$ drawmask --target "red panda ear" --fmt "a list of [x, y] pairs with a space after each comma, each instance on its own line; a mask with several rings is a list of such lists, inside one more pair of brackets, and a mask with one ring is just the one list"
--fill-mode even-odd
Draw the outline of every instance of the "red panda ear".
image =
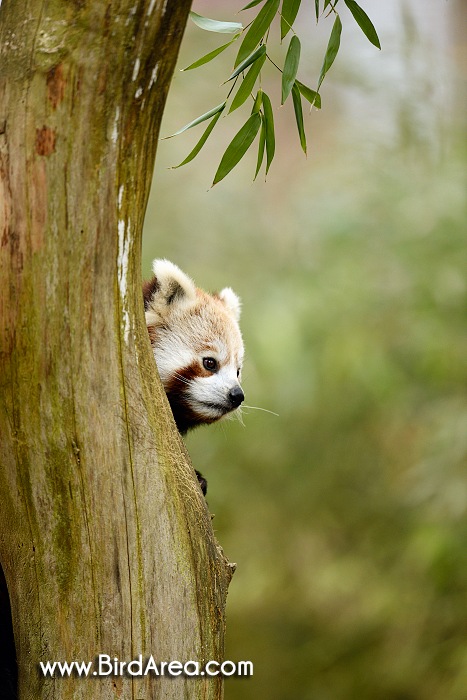
[[167, 305], [176, 304], [190, 305], [196, 301], [196, 288], [192, 280], [174, 264], [167, 260], [163, 259], [156, 259], [153, 263], [153, 269], [157, 282], [157, 288], [153, 297], [153, 302], [163, 303]]
[[231, 288], [227, 287], [220, 291], [218, 295], [221, 300], [233, 316], [238, 321], [240, 317], [241, 307], [241, 302], [239, 298]]

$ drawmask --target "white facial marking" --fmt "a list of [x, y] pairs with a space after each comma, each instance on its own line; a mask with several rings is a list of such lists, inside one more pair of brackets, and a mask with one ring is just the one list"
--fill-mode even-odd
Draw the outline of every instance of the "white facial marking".
[[163, 337], [158, 341], [153, 351], [156, 361], [161, 379], [164, 384], [168, 383], [179, 371], [191, 365], [195, 359], [193, 351], [182, 342], [178, 336], [166, 332]]
[[221, 368], [218, 372], [206, 377], [197, 377], [190, 382], [187, 393], [189, 400], [193, 401], [196, 408], [200, 413], [208, 415], [210, 417], [221, 415], [231, 410], [230, 402], [228, 397], [230, 390], [239, 385], [237, 378], [237, 369], [232, 364]]

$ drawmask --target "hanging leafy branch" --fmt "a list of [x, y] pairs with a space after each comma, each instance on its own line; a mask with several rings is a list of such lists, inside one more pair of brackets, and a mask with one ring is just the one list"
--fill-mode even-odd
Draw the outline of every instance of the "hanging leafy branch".
[[[208, 63], [241, 39], [234, 63], [234, 69], [224, 84], [231, 84], [225, 101], [189, 123], [167, 138], [175, 136], [205, 121], [210, 122], [191, 153], [177, 167], [181, 167], [194, 159], [208, 139], [231, 99], [228, 115], [243, 105], [250, 97], [253, 102], [250, 116], [226, 149], [214, 178], [213, 185], [217, 184], [238, 164], [260, 133], [255, 179], [260, 171], [266, 153], [265, 175], [267, 175], [275, 153], [275, 136], [273, 112], [270, 98], [261, 88], [262, 71], [267, 59], [280, 73], [282, 89], [281, 104], [285, 103], [291, 94], [300, 144], [306, 155], [307, 147], [303, 116], [302, 97], [313, 107], [321, 108], [320, 88], [339, 51], [342, 28], [342, 23], [336, 8], [340, 0], [314, 0], [316, 21], [332, 16], [334, 20], [317, 85], [316, 91], [296, 79], [300, 65], [301, 44], [300, 40], [293, 28], [302, 0], [282, 0], [252, 0], [241, 11], [263, 4], [254, 20], [245, 27], [240, 23], [214, 20], [191, 11], [190, 17], [197, 26], [206, 31], [233, 35], [232, 39], [201, 57], [184, 69], [186, 71], [195, 69]], [[282, 69], [268, 56], [267, 47], [271, 25], [276, 16], [280, 16], [280, 32], [281, 42], [292, 32]], [[380, 42], [374, 26], [366, 13], [355, 0], [342, 0], [369, 41], [380, 49]], [[257, 81], [260, 87], [255, 91]]]

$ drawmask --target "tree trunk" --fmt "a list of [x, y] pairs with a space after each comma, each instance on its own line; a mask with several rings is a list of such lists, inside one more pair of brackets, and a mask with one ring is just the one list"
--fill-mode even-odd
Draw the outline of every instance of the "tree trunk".
[[123, 661], [152, 654], [156, 660], [222, 660], [225, 598], [231, 571], [214, 538], [209, 515], [156, 373], [143, 318], [140, 253], [141, 229], [152, 173], [160, 121], [190, 3], [186, 0], [3, 0], [0, 9], [0, 558], [10, 597], [19, 674], [19, 697], [24, 700], [79, 698], [222, 698], [220, 679], [158, 678], [44, 679], [37, 664], [43, 660], [91, 661], [102, 652]]

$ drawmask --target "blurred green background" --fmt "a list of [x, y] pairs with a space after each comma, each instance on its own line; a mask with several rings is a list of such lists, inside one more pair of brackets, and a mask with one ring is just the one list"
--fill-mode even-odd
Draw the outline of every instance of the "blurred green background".
[[[385, 3], [361, 1], [379, 31], [383, 52], [371, 46], [344, 10], [342, 48], [322, 88], [323, 110], [305, 114], [310, 155], [301, 154], [291, 104], [280, 108], [280, 85], [275, 73], [267, 73], [265, 86], [274, 100], [279, 148], [267, 182], [251, 183], [257, 156], [252, 152], [224, 182], [208, 190], [222, 153], [246, 117], [246, 111], [221, 120], [202, 153], [187, 167], [169, 171], [188, 154], [204, 127], [160, 144], [144, 239], [143, 272], [148, 278], [152, 257], [171, 258], [201, 286], [212, 291], [230, 284], [243, 299], [242, 327], [247, 351], [243, 382], [247, 403], [279, 414], [243, 409], [243, 422], [229, 421], [192, 433], [186, 441], [195, 466], [209, 479], [208, 500], [218, 538], [229, 558], [239, 564], [228, 597], [226, 659], [254, 661], [254, 678], [226, 681], [225, 700], [465, 700], [467, 696], [467, 505], [466, 144], [464, 136], [467, 10], [464, 1], [427, 0]], [[190, 73], [176, 72], [161, 133], [165, 136], [224, 99], [225, 89], [218, 87], [227, 76], [234, 57], [227, 52], [211, 64]], [[305, 3], [297, 24], [304, 47], [299, 79], [315, 87], [330, 29], [330, 21], [315, 29], [311, 3]], [[189, 25], [178, 66], [184, 67], [226, 39]], [[233, 19], [241, 3], [197, 1], [194, 10], [219, 19]]]

